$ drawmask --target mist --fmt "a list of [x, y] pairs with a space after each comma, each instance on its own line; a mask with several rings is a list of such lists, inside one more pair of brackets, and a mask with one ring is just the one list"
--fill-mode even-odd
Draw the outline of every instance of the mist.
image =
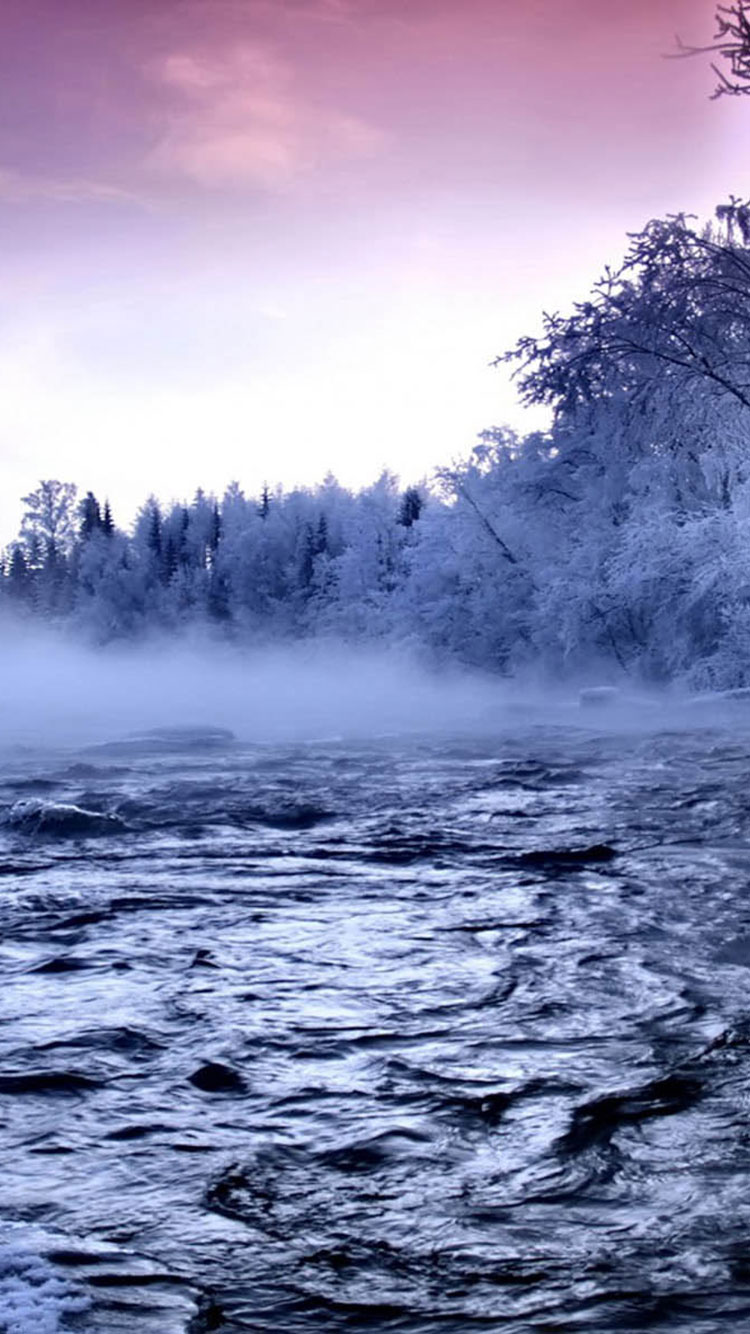
[[490, 713], [511, 717], [522, 706], [519, 692], [487, 676], [454, 668], [433, 670], [405, 651], [357, 648], [329, 642], [284, 647], [242, 648], [210, 641], [155, 643], [93, 649], [59, 634], [15, 626], [5, 639], [1, 675], [0, 727], [5, 745], [88, 745], [121, 739], [155, 728], [218, 727], [229, 729], [242, 742], [273, 743], [418, 732], [449, 732], [481, 728]]
[[95, 649], [58, 631], [33, 627], [11, 619], [3, 621], [4, 641], [1, 675], [0, 732], [3, 747], [77, 747], [129, 741], [156, 729], [223, 728], [242, 742], [264, 744], [363, 739], [404, 735], [497, 734], [533, 724], [625, 732], [694, 727], [731, 721], [733, 727], [744, 727], [747, 704], [744, 691], [692, 695], [674, 689], [645, 691], [624, 680], [617, 686], [591, 687], [591, 676], [556, 683], [537, 675], [502, 678], [453, 664], [439, 663], [405, 648], [352, 646], [332, 640], [270, 646], [234, 645], [206, 638], [161, 640]]

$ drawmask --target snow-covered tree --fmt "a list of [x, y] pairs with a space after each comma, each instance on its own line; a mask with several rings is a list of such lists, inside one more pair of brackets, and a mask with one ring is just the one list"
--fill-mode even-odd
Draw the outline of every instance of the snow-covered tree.
[[23, 497], [24, 512], [21, 527], [21, 540], [30, 543], [40, 543], [45, 557], [69, 555], [75, 535], [75, 506], [77, 491], [75, 484], [49, 479], [41, 481], [36, 490]]

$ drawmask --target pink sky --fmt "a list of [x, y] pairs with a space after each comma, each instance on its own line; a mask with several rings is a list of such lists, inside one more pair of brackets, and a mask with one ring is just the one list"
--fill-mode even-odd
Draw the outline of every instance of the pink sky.
[[628, 231], [657, 214], [684, 209], [704, 213], [730, 193], [743, 195], [750, 103], [708, 100], [713, 77], [706, 61], [664, 61], [675, 35], [702, 42], [713, 30], [713, 4], [700, 0], [463, 0], [106, 0], [4, 0], [0, 22], [0, 273], [5, 298], [0, 313], [0, 445], [4, 466], [0, 542], [12, 537], [20, 513], [16, 498], [43, 476], [57, 476], [108, 495], [123, 522], [151, 489], [167, 498], [189, 496], [198, 484], [219, 490], [234, 477], [252, 492], [264, 482], [311, 483], [331, 468], [345, 483], [362, 484], [388, 465], [409, 482], [468, 449], [482, 426], [523, 417], [491, 357], [539, 322], [540, 312], [584, 295], [604, 262], [618, 260]]

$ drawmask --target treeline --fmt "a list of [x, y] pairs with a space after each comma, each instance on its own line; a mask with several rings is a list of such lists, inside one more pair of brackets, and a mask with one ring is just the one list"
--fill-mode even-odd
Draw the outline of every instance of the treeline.
[[247, 497], [235, 482], [220, 499], [199, 490], [190, 503], [163, 505], [153, 496], [143, 505], [129, 534], [116, 527], [108, 501], [102, 504], [91, 491], [80, 501], [74, 485], [48, 479], [23, 500], [25, 510], [20, 535], [4, 556], [2, 588], [6, 603], [48, 620], [71, 623], [97, 641], [141, 636], [153, 631], [176, 631], [189, 624], [208, 624], [224, 633], [273, 639], [320, 633], [374, 635], [386, 634], [387, 608], [397, 588], [403, 588], [414, 527], [425, 509], [426, 490], [411, 486], [401, 493], [394, 477], [385, 472], [376, 484], [354, 495], [329, 476], [320, 487], [287, 492], [263, 490], [260, 497]]
[[235, 484], [220, 499], [199, 492], [189, 504], [145, 503], [130, 534], [119, 530], [107, 505], [89, 493], [80, 501], [71, 485], [46, 481], [27, 498], [22, 532], [6, 554], [1, 585], [5, 601], [34, 615], [70, 623], [100, 642], [200, 624], [226, 635], [257, 640], [327, 635], [406, 642], [491, 670], [610, 675], [627, 672], [652, 681], [678, 679], [698, 688], [750, 685], [750, 206], [732, 199], [706, 228], [683, 214], [652, 222], [635, 235], [621, 268], [609, 271], [571, 314], [546, 316], [541, 336], [525, 338], [500, 360], [513, 363], [523, 400], [550, 405], [552, 427], [525, 437], [497, 427], [484, 433], [468, 459], [424, 485], [401, 490], [390, 474], [355, 495], [329, 477], [317, 488], [247, 497]]

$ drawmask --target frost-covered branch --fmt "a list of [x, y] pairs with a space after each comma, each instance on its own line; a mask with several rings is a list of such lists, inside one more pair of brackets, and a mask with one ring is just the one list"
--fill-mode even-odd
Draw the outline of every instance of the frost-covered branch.
[[750, 4], [745, 0], [738, 0], [735, 4], [717, 6], [715, 17], [716, 29], [714, 40], [710, 43], [702, 45], [685, 44], [678, 36], [676, 57], [689, 57], [706, 54], [718, 54], [729, 66], [729, 74], [713, 61], [711, 67], [717, 78], [717, 83], [712, 96], [714, 100], [724, 95], [745, 95], [750, 93]]

